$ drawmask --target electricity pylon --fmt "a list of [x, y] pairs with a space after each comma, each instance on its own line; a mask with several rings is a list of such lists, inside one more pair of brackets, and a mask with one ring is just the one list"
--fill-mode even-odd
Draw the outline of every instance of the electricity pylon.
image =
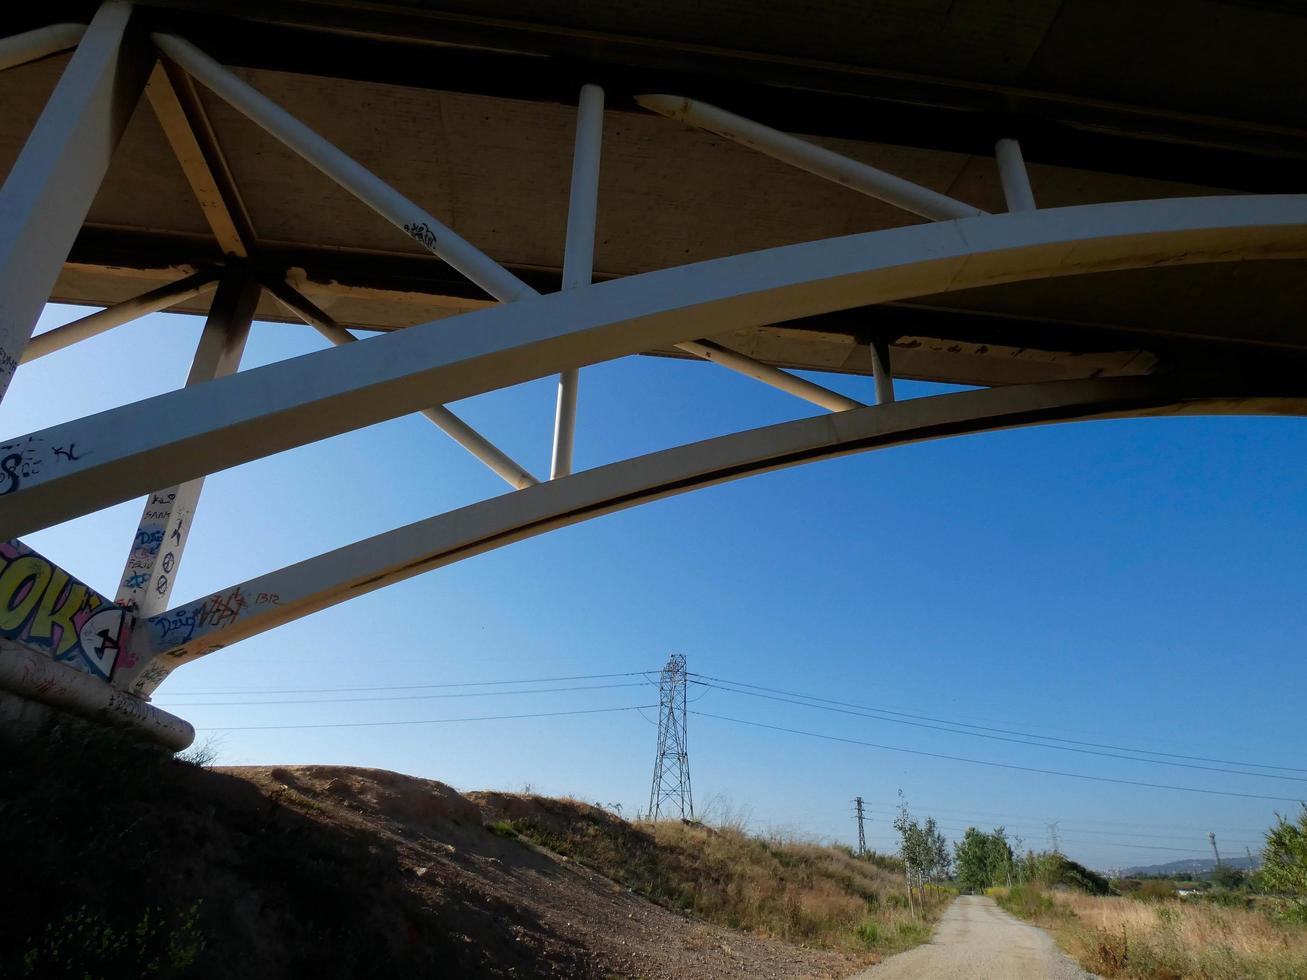
[[656, 821], [665, 809], [669, 815], [676, 812], [681, 819], [694, 819], [688, 755], [686, 694], [688, 685], [686, 657], [673, 653], [661, 673], [657, 750], [650, 796], [649, 818]]

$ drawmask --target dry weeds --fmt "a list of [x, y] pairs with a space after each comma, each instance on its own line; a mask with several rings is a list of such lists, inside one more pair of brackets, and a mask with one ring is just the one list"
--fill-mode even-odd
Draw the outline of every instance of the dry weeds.
[[689, 912], [707, 921], [796, 944], [857, 953], [900, 951], [925, 940], [951, 893], [937, 892], [929, 901], [925, 914], [909, 912], [901, 867], [891, 858], [854, 859], [846, 850], [774, 834], [767, 837], [752, 836], [730, 821], [716, 827], [677, 821], [631, 824], [599, 808], [574, 800], [560, 800], [514, 794], [472, 794], [488, 813], [523, 837], [584, 864], [660, 904]]
[[1128, 897], [1098, 897], [1061, 892], [1039, 897], [1018, 894], [999, 897], [1005, 906], [1051, 930], [1065, 949], [1086, 968], [1105, 977], [1135, 980], [1300, 980], [1307, 975], [1307, 927], [1284, 920], [1262, 910], [1223, 906], [1202, 899], [1179, 901], [1143, 902]]

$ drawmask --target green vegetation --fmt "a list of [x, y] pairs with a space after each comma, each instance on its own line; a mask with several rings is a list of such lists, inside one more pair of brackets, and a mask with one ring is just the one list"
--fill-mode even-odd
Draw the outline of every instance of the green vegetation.
[[1277, 824], [1267, 832], [1267, 840], [1260, 877], [1263, 889], [1285, 896], [1288, 904], [1286, 911], [1293, 918], [1307, 922], [1307, 804], [1303, 804], [1296, 824], [1277, 814]]
[[1093, 895], [1108, 895], [1114, 892], [1107, 878], [1068, 858], [1059, 852], [1029, 852], [1015, 864], [1015, 878], [1022, 883], [1029, 883], [1046, 888], [1065, 887]]
[[908, 885], [908, 900], [911, 908], [914, 891], [923, 907], [938, 897], [939, 883], [950, 877], [951, 857], [946, 839], [937, 826], [933, 817], [928, 817], [923, 825], [912, 815], [901, 790], [899, 794], [899, 811], [893, 824], [900, 837], [900, 855], [903, 861]]
[[954, 844], [955, 855], [954, 862], [959, 886], [965, 891], [977, 893], [994, 886], [1010, 884], [1013, 879], [1014, 856], [1004, 828], [1000, 826], [991, 833], [986, 834], [971, 826], [966, 830], [963, 840]]
[[923, 912], [908, 904], [902, 861], [883, 855], [853, 856], [847, 848], [815, 844], [778, 835], [751, 836], [738, 821], [726, 820], [717, 827], [689, 822], [628, 823], [604, 810], [580, 801], [498, 794], [475, 794], [480, 803], [519, 836], [587, 866], [666, 907], [682, 909], [708, 921], [796, 943], [854, 952], [895, 952], [928, 940], [933, 922], [951, 895], [938, 888], [929, 895]]

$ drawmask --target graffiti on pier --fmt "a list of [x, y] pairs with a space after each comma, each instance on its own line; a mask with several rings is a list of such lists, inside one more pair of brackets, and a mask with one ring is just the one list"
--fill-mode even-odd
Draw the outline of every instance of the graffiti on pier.
[[18, 490], [29, 478], [39, 475], [42, 456], [42, 444], [40, 440], [31, 436], [0, 445], [0, 496]]
[[239, 616], [248, 603], [238, 587], [232, 589], [228, 595], [214, 595], [205, 600], [199, 608], [199, 625], [217, 629], [231, 625]]
[[54, 660], [107, 680], [111, 675], [127, 642], [131, 621], [128, 611], [113, 604], [57, 566], [17, 541], [0, 542], [0, 635], [49, 654]]
[[166, 603], [175, 577], [175, 571], [183, 549], [194, 504], [194, 495], [186, 493], [182, 486], [171, 490], [152, 494], [145, 508], [117, 594], [117, 602], [144, 613], [156, 612]]
[[160, 645], [166, 646], [184, 644], [192, 638], [198, 623], [199, 606], [195, 609], [179, 611], [154, 617], [149, 621], [157, 631], [157, 638]]

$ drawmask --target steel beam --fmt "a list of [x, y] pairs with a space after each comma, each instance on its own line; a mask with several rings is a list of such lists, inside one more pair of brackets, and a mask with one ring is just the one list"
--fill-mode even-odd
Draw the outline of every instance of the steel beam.
[[679, 349], [764, 383], [833, 412], [863, 407], [862, 403], [804, 379], [741, 354], [708, 340], [700, 340], [674, 345]]
[[0, 71], [21, 65], [76, 46], [86, 32], [86, 25], [70, 23], [59, 23], [0, 39]]
[[[579, 98], [565, 247], [562, 289], [573, 289], [592, 285], [598, 186], [603, 122], [604, 92], [597, 85], [585, 85]], [[579, 375], [578, 369], [568, 369], [559, 375], [550, 479], [554, 479], [572, 473], [576, 410]]]
[[[199, 477], [149, 494], [114, 601], [143, 617], [151, 616], [166, 608], [176, 579], [205, 478]], [[187, 388], [234, 373], [238, 369], [260, 294], [260, 286], [246, 268], [237, 265], [225, 273], [212, 302], [186, 382]]]
[[251, 255], [255, 240], [254, 228], [211, 123], [190, 77], [173, 65], [162, 62], [156, 65], [146, 86], [146, 95], [210, 228], [224, 254], [246, 259]]
[[692, 490], [808, 462], [960, 434], [1091, 418], [1119, 418], [1176, 414], [1307, 414], [1307, 395], [1290, 400], [1221, 397], [1208, 387], [1169, 376], [1070, 381], [967, 391], [818, 416], [728, 435], [596, 468], [401, 527], [238, 584], [177, 607], [139, 624], [130, 652], [144, 668], [132, 690], [147, 695], [175, 668], [217, 649], [338, 603], [437, 568], [558, 528]]
[[161, 51], [224, 100], [428, 250], [442, 258], [494, 297], [506, 302], [537, 295], [536, 291], [289, 113], [181, 37], [157, 33], [150, 36]]
[[889, 345], [885, 340], [874, 340], [869, 344], [877, 404], [887, 404], [895, 401], [895, 396]]
[[[711, 260], [488, 308], [274, 364], [76, 420], [0, 444], [5, 453], [30, 452], [33, 461], [22, 474], [0, 473], [0, 538], [53, 524], [141, 493], [393, 417], [576, 367], [712, 334], [845, 309], [987, 285], [1112, 270], [1205, 262], [1288, 258], [1307, 256], [1307, 196], [1256, 196], [1123, 202], [907, 226]], [[82, 454], [74, 461], [55, 451], [75, 441]]]
[[100, 6], [0, 190], [0, 399], [4, 394], [95, 195], [144, 84], [148, 59], [145, 50], [126, 36], [133, 7], [122, 2], [107, 2]]
[[[540, 482], [534, 476], [449, 409], [438, 405], [422, 409], [421, 413], [515, 489], [522, 489]], [[270, 281], [266, 287], [288, 309], [317, 330], [327, 339], [337, 346], [356, 342], [356, 338], [332, 318], [287, 283]]]
[[1015, 212], [1035, 210], [1036, 205], [1028, 174], [1019, 143], [1012, 139], [1001, 139], [996, 143], [995, 154], [1005, 198], [1009, 212]]
[[29, 341], [20, 362], [27, 363], [155, 312], [161, 311], [185, 301], [213, 287], [222, 272], [216, 268], [202, 270], [176, 282], [168, 284], [34, 336]]
[[774, 158], [877, 199], [933, 220], [949, 220], [979, 216], [986, 213], [980, 209], [827, 149], [708, 104], [670, 95], [643, 95], [635, 99], [641, 106], [668, 117], [706, 130], [740, 143]]

